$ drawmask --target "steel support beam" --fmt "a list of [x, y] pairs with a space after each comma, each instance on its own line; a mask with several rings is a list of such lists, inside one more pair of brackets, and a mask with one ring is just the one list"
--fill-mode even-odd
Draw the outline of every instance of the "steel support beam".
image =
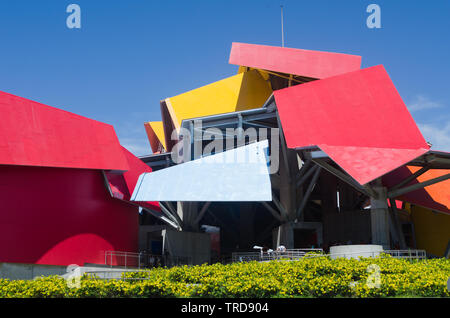
[[279, 221], [282, 222], [282, 218], [281, 218], [280, 214], [278, 214], [276, 210], [271, 207], [267, 202], [261, 202], [261, 203], [274, 217], [275, 218]]
[[167, 208], [172, 212], [170, 213], [176, 214], [176, 210], [170, 202], [164, 202], [167, 206]]
[[163, 203], [167, 205], [165, 208], [169, 214], [169, 215], [173, 217], [182, 228], [184, 227], [184, 225], [183, 221], [178, 214], [176, 209], [174, 209], [174, 208], [170, 202], [160, 202], [160, 207], [164, 206]]
[[370, 197], [375, 197], [376, 194], [368, 187], [365, 187], [361, 185], [356, 181], [354, 179], [335, 168], [330, 165], [324, 161], [322, 160], [317, 159], [313, 159], [314, 162], [340, 179], [347, 183], [353, 187], [360, 192]]
[[389, 191], [390, 192], [398, 189], [406, 185], [415, 179], [429, 170], [430, 169], [426, 166], [424, 167], [423, 167], [408, 177], [396, 185], [390, 188]]
[[435, 178], [419, 183], [409, 186], [395, 190], [388, 192], [388, 198], [394, 198], [413, 191], [432, 185], [436, 183], [444, 181], [450, 179], [450, 173], [449, 173], [442, 176]]
[[301, 219], [300, 218], [308, 200], [316, 184], [321, 171], [321, 167], [317, 167], [317, 168], [315, 171], [311, 181], [302, 200], [300, 205], [298, 209], [297, 210], [297, 219]]
[[279, 199], [277, 197], [273, 191], [272, 192], [272, 199], [274, 203], [277, 207], [279, 210], [282, 217], [283, 218], [287, 219], [288, 217], [288, 213], [281, 203]]
[[167, 215], [175, 224], [177, 224], [179, 230], [183, 229], [182, 228], [182, 223], [180, 219], [171, 214], [171, 213], [160, 201], [160, 207], [163, 213]]
[[311, 166], [312, 162], [312, 159], [307, 159], [304, 163], [301, 168], [296, 175], [295, 178], [296, 181], [299, 181], [302, 176], [308, 171], [310, 171], [307, 169]]
[[399, 240], [399, 244], [401, 249], [406, 249], [406, 244], [403, 231], [398, 217], [398, 212], [395, 200], [393, 199], [389, 199], [390, 204], [391, 216], [392, 222], [396, 230], [397, 235]]
[[206, 202], [203, 206], [194, 222], [197, 224], [198, 224], [203, 217], [206, 212], [206, 211], [209, 207], [211, 203], [212, 202]]
[[[304, 183], [316, 170], [320, 168], [320, 167], [316, 165], [310, 169], [305, 173], [303, 175], [296, 183], [296, 186], [297, 188], [304, 184]], [[303, 170], [303, 169], [304, 168], [300, 169]]]
[[[275, 114], [277, 115], [277, 119], [280, 135], [280, 144], [282, 152], [284, 163], [287, 170], [289, 166], [287, 151], [287, 144], [285, 140], [284, 133], [284, 132], [282, 128], [281, 123], [278, 112]], [[289, 183], [291, 179], [291, 178], [290, 174], [287, 175], [288, 181]]]
[[143, 210], [147, 212], [158, 219], [159, 219], [171, 226], [178, 230], [182, 229], [181, 228], [180, 226], [171, 219], [164, 216], [160, 215], [157, 213], [151, 210], [152, 209], [143, 208]]

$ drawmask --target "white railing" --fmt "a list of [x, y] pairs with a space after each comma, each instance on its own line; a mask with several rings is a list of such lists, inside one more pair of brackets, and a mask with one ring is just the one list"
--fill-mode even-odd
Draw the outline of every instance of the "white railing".
[[319, 255], [317, 256], [325, 256], [333, 258], [331, 259], [342, 258], [357, 258], [361, 257], [366, 258], [372, 257], [372, 258], [380, 256], [382, 254], [386, 254], [390, 255], [394, 258], [402, 259], [415, 260], [422, 260], [427, 258], [426, 250], [382, 250], [380, 251], [362, 251], [352, 252], [334, 253]]
[[318, 253], [318, 255], [323, 255], [323, 249], [288, 249], [282, 252], [281, 251], [261, 252], [238, 252], [232, 253], [232, 262], [262, 261], [278, 260], [283, 259], [291, 259], [289, 260], [299, 259], [305, 256], [306, 253]]
[[426, 250], [391, 250], [360, 252], [351, 252], [327, 254], [323, 253], [323, 249], [289, 249], [284, 252], [275, 251], [273, 252], [246, 252], [232, 253], [232, 262], [264, 261], [277, 260], [297, 260], [303, 258], [308, 254], [307, 257], [331, 257], [335, 258], [340, 257], [357, 257], [362, 255], [364, 257], [376, 257], [382, 254], [388, 254], [395, 258], [413, 260], [422, 260], [427, 258]]
[[108, 280], [141, 280], [148, 279], [145, 277], [141, 277], [143, 278], [137, 277], [127, 277], [123, 275], [128, 272], [132, 273], [145, 272], [147, 272], [143, 269], [129, 269], [117, 270], [112, 269], [108, 270], [102, 270], [104, 271], [97, 270], [87, 271], [83, 273], [92, 278]]
[[[238, 252], [232, 253], [231, 262], [267, 261], [276, 260], [297, 260], [303, 258], [307, 254], [308, 257], [349, 257], [362, 255], [365, 257], [376, 257], [382, 254], [388, 254], [395, 258], [413, 260], [427, 259], [427, 255], [425, 250], [388, 250], [372, 252], [352, 252], [325, 254], [322, 249], [288, 249], [284, 251], [258, 252]], [[128, 269], [129, 268], [135, 269], [161, 267], [169, 267], [185, 265], [192, 265], [192, 258], [188, 257], [180, 257], [164, 255], [156, 255], [145, 253], [138, 253], [115, 251], [105, 251], [105, 265], [111, 267]]]
[[425, 259], [427, 258], [427, 254], [425, 250], [383, 250], [382, 253], [391, 255], [393, 257], [402, 259]]

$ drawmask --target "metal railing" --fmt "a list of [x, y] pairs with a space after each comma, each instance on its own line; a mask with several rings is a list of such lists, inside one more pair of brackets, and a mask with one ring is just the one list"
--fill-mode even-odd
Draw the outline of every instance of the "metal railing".
[[105, 265], [110, 267], [123, 268], [135, 268], [139, 269], [161, 267], [171, 267], [185, 265], [192, 265], [192, 257], [184, 257], [165, 255], [158, 255], [146, 253], [141, 252], [141, 253], [126, 252], [116, 251], [105, 251]]
[[327, 254], [323, 253], [323, 249], [289, 249], [284, 252], [275, 251], [267, 253], [267, 252], [262, 253], [258, 252], [246, 252], [232, 253], [232, 262], [266, 261], [275, 260], [297, 260], [303, 258], [308, 254], [307, 257], [353, 257], [361, 256], [366, 257], [376, 257], [382, 254], [387, 254], [399, 259], [418, 260], [423, 260], [427, 258], [426, 250], [391, 250], [360, 252], [351, 252]]
[[386, 254], [390, 255], [394, 258], [402, 259], [415, 260], [422, 260], [427, 258], [426, 250], [384, 250], [380, 251], [367, 251], [349, 252], [337, 253], [327, 254], [323, 256], [329, 256], [332, 258], [337, 258], [341, 257], [350, 258], [354, 257], [355, 258], [362, 257], [366, 258], [371, 257], [377, 257], [382, 254]]
[[147, 277], [128, 277], [124, 275], [124, 274], [128, 272], [132, 273], [145, 272], [145, 270], [143, 269], [127, 269], [129, 270], [117, 271], [106, 270], [102, 271], [97, 270], [91, 271], [86, 271], [84, 274], [91, 278], [106, 280], [146, 280], [149, 278]]
[[[323, 250], [319, 248], [313, 249], [288, 249], [284, 251], [258, 252], [238, 252], [232, 253], [231, 262], [267, 261], [276, 260], [298, 260], [306, 256], [311, 257], [351, 257], [355, 255], [367, 257], [376, 257], [382, 254], [388, 254], [395, 258], [413, 260], [422, 260], [427, 258], [426, 250], [388, 250], [373, 252], [352, 252], [325, 254]], [[192, 265], [192, 257], [181, 257], [165, 255], [157, 255], [145, 253], [138, 253], [114, 251], [105, 251], [105, 265], [111, 268], [138, 269], [142, 269], [160, 267], [170, 267], [186, 265]]]
[[282, 252], [281, 251], [261, 252], [238, 252], [232, 253], [232, 262], [237, 262], [260, 261], [264, 261], [279, 260], [283, 259], [292, 260], [299, 259], [305, 256], [305, 254], [314, 252], [319, 254], [317, 255], [323, 255], [323, 250], [316, 248], [314, 249], [288, 249]]
[[393, 257], [403, 259], [411, 259], [409, 260], [418, 259], [425, 259], [427, 258], [427, 254], [425, 250], [383, 250], [382, 253], [391, 255]]

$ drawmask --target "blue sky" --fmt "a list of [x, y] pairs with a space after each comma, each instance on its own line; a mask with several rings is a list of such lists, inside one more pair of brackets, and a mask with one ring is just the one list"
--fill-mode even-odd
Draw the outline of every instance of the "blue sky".
[[[406, 1], [401, 0], [377, 1], [349, 0], [345, 1], [255, 0], [192, 1], [112, 0], [0, 0], [0, 90], [28, 98], [113, 125], [122, 144], [137, 155], [147, 154], [151, 152], [143, 125], [147, 121], [160, 120], [160, 100], [235, 74], [238, 67], [227, 64], [232, 41], [271, 45], [281, 45], [280, 4], [284, 5], [285, 46], [291, 47], [362, 55], [363, 68], [383, 63], [427, 140], [433, 143], [435, 149], [450, 151], [450, 35], [450, 1]], [[81, 7], [82, 29], [68, 29], [66, 25], [66, 7], [73, 2]], [[376, 2], [381, 8], [381, 29], [369, 29], [366, 25], [366, 6]]]

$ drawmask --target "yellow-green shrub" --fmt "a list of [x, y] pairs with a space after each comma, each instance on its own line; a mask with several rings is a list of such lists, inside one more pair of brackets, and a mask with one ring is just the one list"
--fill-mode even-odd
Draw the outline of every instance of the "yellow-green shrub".
[[[237, 263], [227, 265], [217, 264], [211, 265], [174, 267], [170, 269], [161, 268], [135, 273], [126, 273], [122, 280], [103, 280], [91, 277], [82, 277], [79, 288], [70, 288], [64, 279], [54, 276], [27, 281], [15, 281], [0, 279], [0, 297], [337, 297], [388, 297], [393, 296], [450, 297], [445, 283], [450, 276], [450, 259], [437, 259], [411, 262], [384, 255], [378, 258], [346, 259], [332, 260], [326, 257], [311, 257], [296, 261], [284, 261]], [[369, 276], [374, 274], [367, 270], [370, 265], [379, 268], [379, 286], [373, 286], [367, 283]]]

